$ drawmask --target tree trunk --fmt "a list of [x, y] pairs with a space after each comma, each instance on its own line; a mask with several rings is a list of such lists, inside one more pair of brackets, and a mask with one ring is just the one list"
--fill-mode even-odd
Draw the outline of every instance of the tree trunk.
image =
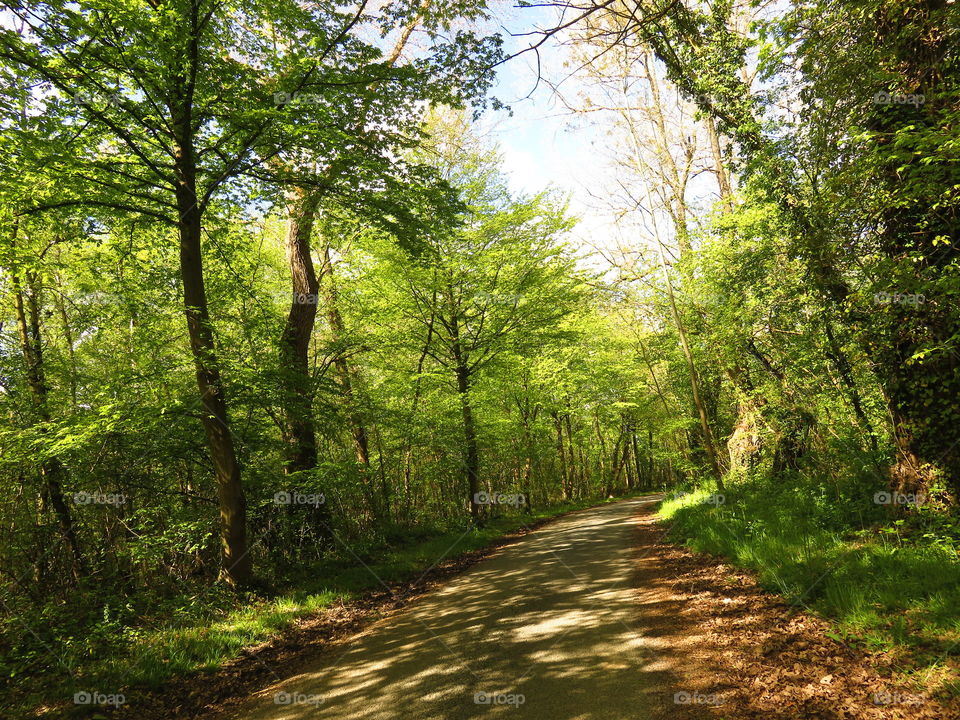
[[[287, 255], [291, 272], [293, 296], [281, 343], [281, 361], [288, 376], [284, 378], [285, 400], [285, 432], [287, 444], [286, 474], [315, 469], [317, 462], [316, 430], [313, 415], [313, 391], [309, 368], [309, 346], [315, 323], [320, 286], [311, 256], [313, 226], [322, 193], [297, 187], [292, 190], [288, 199], [288, 209], [290, 221], [286, 245]], [[335, 341], [341, 337], [343, 324], [337, 306], [328, 246], [324, 246], [324, 267], [330, 275], [330, 288], [326, 294], [328, 316]], [[352, 413], [351, 430], [356, 456], [365, 480], [369, 477], [369, 456], [366, 430]], [[431, 4], [430, 0], [423, 0], [420, 11], [403, 29], [386, 63], [392, 65], [399, 59], [412, 33]], [[348, 405], [352, 407], [352, 385], [349, 368], [338, 360], [336, 368]], [[409, 469], [405, 468], [405, 489], [409, 491]], [[365, 107], [361, 117], [367, 115]]]
[[636, 453], [636, 437], [632, 422], [628, 420], [627, 424], [628, 442], [626, 470], [627, 484], [627, 490], [632, 490], [638, 485], [640, 477], [638, 470], [639, 468], [639, 460]]
[[710, 115], [704, 121], [706, 126], [710, 141], [720, 196], [728, 212], [732, 212], [733, 208], [732, 187], [731, 189], [730, 177], [723, 161], [719, 138], [714, 120]]
[[[37, 419], [42, 428], [51, 420], [43, 357], [39, 304], [36, 295], [36, 288], [32, 287], [26, 297], [18, 273], [11, 268], [10, 273], [18, 330], [28, 383]], [[78, 582], [88, 573], [70, 510], [62, 490], [62, 482], [66, 473], [62, 463], [57, 457], [50, 457], [41, 462], [40, 469], [42, 480], [42, 498], [52, 509], [71, 554], [71, 572], [74, 583]]]
[[[530, 485], [532, 477], [534, 446], [530, 426], [531, 421], [535, 420], [538, 410], [535, 406], [531, 411], [529, 397], [524, 396], [523, 404], [518, 401], [518, 407], [522, 422], [522, 440], [524, 451], [524, 464], [520, 484], [520, 490], [525, 498], [524, 510], [528, 514], [532, 513], [532, 494]], [[524, 384], [525, 395], [528, 391], [528, 386], [525, 379]]]
[[610, 483], [610, 479], [606, 469], [606, 464], [605, 459], [607, 452], [606, 443], [600, 426], [598, 414], [595, 410], [594, 417], [594, 427], [597, 437], [600, 449], [599, 456], [599, 467], [601, 478], [605, 485], [605, 488], [609, 488]]
[[[248, 553], [246, 529], [246, 505], [241, 479], [241, 472], [228, 419], [227, 407], [209, 315], [203, 272], [201, 249], [202, 219], [196, 191], [196, 170], [192, 142], [186, 142], [179, 148], [176, 164], [177, 186], [176, 195], [179, 214], [180, 266], [186, 319], [191, 349], [195, 365], [197, 383], [203, 408], [202, 419], [210, 455], [214, 467], [220, 513], [223, 567], [221, 576], [232, 585], [242, 585], [251, 578], [252, 562]], [[192, 122], [189, 117], [181, 122], [188, 129]]]
[[[404, 516], [409, 519], [412, 507], [411, 482], [413, 446], [412, 427], [419, 405], [422, 389], [422, 381], [423, 369], [434, 334], [435, 315], [431, 313], [426, 338], [418, 360], [415, 376], [413, 397], [411, 401], [410, 417], [404, 451], [403, 472], [404, 502]], [[430, 307], [435, 307], [436, 297], [435, 294]]]
[[635, 422], [632, 427], [631, 439], [632, 451], [635, 469], [636, 484], [636, 488], [646, 487], [648, 478], [645, 477], [637, 435], [637, 430]]
[[569, 395], [566, 400], [567, 409], [563, 416], [567, 434], [569, 458], [568, 469], [568, 484], [565, 490], [565, 499], [569, 500], [573, 499], [575, 482], [578, 476], [574, 442], [572, 434], [570, 403]]
[[825, 333], [828, 343], [826, 354], [840, 374], [842, 381], [848, 392], [850, 402], [858, 422], [868, 437], [871, 449], [875, 456], [878, 452], [878, 442], [871, 423], [863, 407], [862, 398], [854, 378], [852, 365], [835, 335], [833, 331], [832, 323], [827, 319], [824, 326]]
[[561, 487], [565, 500], [569, 497], [567, 492], [568, 482], [568, 474], [566, 453], [563, 440], [563, 426], [558, 412], [552, 412], [551, 416], [554, 421], [556, 432], [556, 444], [557, 454], [560, 466], [560, 471]]
[[717, 482], [718, 489], [723, 490], [722, 472], [711, 427], [709, 423], [705, 406], [701, 396], [698, 376], [694, 360], [687, 339], [685, 330], [676, 305], [672, 283], [667, 269], [663, 246], [658, 241], [660, 262], [666, 283], [669, 303], [671, 311], [678, 333], [688, 369], [689, 378], [694, 402], [699, 419], [704, 445], [712, 471]]
[[326, 281], [322, 284], [328, 322], [336, 353], [334, 367], [343, 398], [355, 456], [360, 475], [360, 479], [373, 512], [377, 515], [381, 514], [373, 487], [368, 436], [367, 430], [360, 412], [357, 406], [353, 371], [343, 351], [346, 338], [346, 330], [339, 308], [339, 300], [334, 276], [329, 244], [325, 242], [323, 253], [323, 274]]
[[457, 362], [456, 370], [457, 388], [459, 394], [462, 413], [464, 438], [465, 478], [469, 493], [471, 515], [475, 523], [480, 520], [480, 506], [476, 501], [476, 495], [480, 492], [479, 469], [479, 453], [475, 425], [469, 392], [470, 388], [469, 384], [470, 374], [457, 345], [455, 351]]
[[611, 491], [607, 494], [613, 494], [613, 490], [619, 482], [621, 474], [628, 465], [629, 447], [628, 428], [623, 426], [614, 448], [612, 462]]
[[313, 390], [309, 362], [309, 348], [316, 319], [319, 285], [311, 255], [311, 235], [318, 203], [318, 196], [300, 188], [291, 191], [288, 201], [289, 225], [286, 242], [286, 252], [291, 275], [291, 302], [280, 343], [280, 354], [284, 403], [286, 457], [284, 470], [286, 474], [315, 470], [317, 462], [316, 432], [313, 414]]

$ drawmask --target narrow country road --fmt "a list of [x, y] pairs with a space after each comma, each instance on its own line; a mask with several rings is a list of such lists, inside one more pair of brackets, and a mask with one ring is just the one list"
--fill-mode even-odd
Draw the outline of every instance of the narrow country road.
[[696, 708], [674, 705], [669, 659], [661, 654], [655, 632], [645, 635], [642, 620], [642, 593], [634, 586], [639, 550], [635, 547], [637, 515], [657, 498], [645, 496], [574, 513], [541, 528], [473, 567], [444, 587], [368, 628], [362, 635], [333, 650], [320, 664], [256, 694], [235, 717], [239, 720], [288, 720], [326, 718], [341, 720], [435, 719], [440, 720], [500, 716], [552, 720], [642, 719], [696, 717]]

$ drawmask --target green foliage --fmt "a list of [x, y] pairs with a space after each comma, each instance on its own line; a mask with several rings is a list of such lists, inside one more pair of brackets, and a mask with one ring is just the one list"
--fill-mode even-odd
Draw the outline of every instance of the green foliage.
[[[743, 3], [683, 4], [623, 15], [621, 4], [596, 6], [572, 32], [612, 97], [623, 96], [610, 136], [629, 139], [614, 180], [631, 205], [617, 217], [644, 240], [598, 270], [572, 244], [568, 201], [552, 189], [524, 196], [510, 191], [498, 152], [474, 135], [467, 117], [485, 107], [502, 40], [469, 30], [491, 18], [484, 3], [399, 1], [358, 10], [286, 0], [67, 2], [10, 5], [0, 44], [0, 670], [17, 707], [68, 702], [71, 683], [96, 680], [106, 687], [157, 686], [180, 674], [211, 668], [332, 603], [429, 566], [449, 545], [469, 550], [556, 508], [645, 489], [692, 487], [707, 474], [724, 483], [722, 505], [700, 492], [664, 505], [679, 538], [756, 570], [767, 586], [830, 617], [874, 645], [909, 644], [921, 653], [947, 651], [956, 640], [960, 395], [958, 228], [956, 42], [960, 29], [954, 5], [867, 0], [787, 4], [747, 23]], [[928, 502], [889, 507], [873, 500], [882, 491], [924, 495]], [[255, 578], [232, 576], [231, 542], [254, 567]], [[721, 203], [700, 187], [699, 176], [716, 177]], [[637, 109], [635, 89], [650, 90], [651, 106]], [[481, 505], [477, 494], [525, 500]], [[631, 37], [610, 55], [595, 44]]]

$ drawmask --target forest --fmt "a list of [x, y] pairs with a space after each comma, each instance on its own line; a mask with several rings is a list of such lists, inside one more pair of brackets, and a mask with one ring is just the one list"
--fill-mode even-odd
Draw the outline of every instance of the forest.
[[[383, 0], [328, 4], [294, 0], [6, 0], [0, 17], [0, 717], [155, 717], [135, 699], [220, 668], [294, 626], [559, 514], [625, 498], [662, 494], [658, 513], [669, 541], [752, 573], [764, 590], [827, 622], [838, 643], [893, 658], [890, 674], [931, 703], [960, 697], [960, 12], [954, 0], [519, 0]], [[489, 127], [531, 101], [504, 93], [504, 73], [550, 98], [571, 134], [590, 140], [589, 188], [521, 188], [511, 174], [511, 151]], [[770, 714], [764, 717], [913, 717], [914, 703], [902, 702], [901, 715]]]

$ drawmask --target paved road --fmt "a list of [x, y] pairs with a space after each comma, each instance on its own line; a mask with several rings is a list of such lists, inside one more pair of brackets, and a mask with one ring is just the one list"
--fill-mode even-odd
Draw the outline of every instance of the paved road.
[[672, 718], [693, 709], [674, 706], [670, 664], [654, 637], [644, 637], [637, 589], [633, 588], [638, 554], [634, 533], [637, 514], [655, 499], [638, 498], [575, 513], [539, 529], [468, 570], [447, 585], [377, 623], [316, 666], [258, 694], [236, 716], [238, 720], [448, 720], [507, 717], [540, 720], [610, 720]]

